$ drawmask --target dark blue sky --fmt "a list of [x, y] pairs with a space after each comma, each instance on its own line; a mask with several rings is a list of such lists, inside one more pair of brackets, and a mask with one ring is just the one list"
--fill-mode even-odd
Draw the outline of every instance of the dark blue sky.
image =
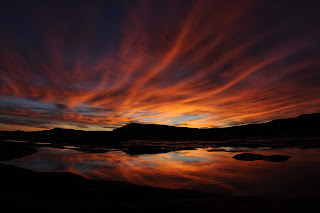
[[0, 10], [0, 130], [36, 130], [60, 127], [90, 130], [109, 130], [132, 122], [153, 123], [204, 128], [260, 122], [281, 118], [294, 117], [300, 114], [320, 111], [320, 67], [319, 14], [320, 4], [316, 1], [200, 1], [13, 1], [2, 3]]

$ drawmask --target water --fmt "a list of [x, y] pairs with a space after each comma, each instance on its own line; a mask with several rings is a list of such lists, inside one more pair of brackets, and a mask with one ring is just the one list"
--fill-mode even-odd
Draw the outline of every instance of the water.
[[319, 195], [320, 186], [319, 182], [320, 178], [320, 148], [308, 149], [291, 148], [279, 149], [255, 149], [245, 150], [248, 152], [266, 155], [271, 155], [278, 154], [291, 156], [290, 160], [283, 162], [270, 162], [262, 160], [254, 161], [240, 161], [232, 158], [235, 154], [242, 153], [237, 150], [225, 148], [228, 152], [207, 152], [208, 148], [199, 148], [195, 150], [188, 150], [157, 154], [129, 155], [121, 151], [112, 151], [105, 153], [83, 153], [72, 148], [68, 149], [62, 149], [47, 147], [38, 148], [38, 153], [19, 159], [3, 162], [4, 163], [36, 171], [57, 172], [70, 172], [81, 175], [90, 179], [95, 179], [121, 181], [144, 185], [175, 189], [190, 189], [219, 194], [266, 196], [315, 196]]
[[10, 142], [23, 143], [25, 143], [29, 141], [21, 140], [5, 140], [3, 141]]

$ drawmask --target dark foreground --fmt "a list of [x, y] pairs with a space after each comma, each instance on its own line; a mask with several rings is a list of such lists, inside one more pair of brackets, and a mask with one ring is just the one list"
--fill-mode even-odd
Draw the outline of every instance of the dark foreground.
[[[189, 190], [176, 190], [137, 185], [128, 183], [110, 181], [90, 180], [72, 173], [54, 173], [36, 172], [0, 163], [0, 200], [1, 212], [85, 212], [114, 212], [118, 211], [167, 212], [241, 212], [245, 213], [268, 212], [320, 212], [320, 195], [316, 197], [280, 197], [276, 194], [271, 197], [230, 196], [215, 194], [211, 194]], [[129, 143], [105, 143], [105, 137], [100, 137], [102, 133], [94, 133], [99, 140], [95, 140], [100, 146], [88, 142], [92, 142], [92, 133], [86, 133], [70, 130], [52, 130], [45, 132], [26, 133], [22, 132], [1, 132], [0, 137], [0, 161], [6, 161], [19, 158], [36, 153], [39, 146], [49, 146], [63, 149], [64, 145], [83, 144], [76, 149], [79, 151], [97, 153], [106, 152], [111, 148], [119, 150], [131, 155], [162, 153], [180, 150], [198, 148], [203, 146], [210, 147], [209, 152], [226, 151], [223, 147], [265, 147], [275, 149], [287, 147], [297, 147], [303, 149], [320, 147], [318, 122], [320, 118], [320, 114], [314, 114], [286, 120], [275, 121], [270, 123], [222, 129], [205, 130], [183, 129], [176, 129], [172, 127], [137, 125], [130, 125], [112, 133], [108, 133], [111, 139], [121, 139], [124, 135], [132, 137], [124, 139], [160, 139], [145, 136], [137, 130], [141, 130], [144, 134], [148, 128], [154, 129], [149, 135], [163, 135], [161, 131], [169, 132], [168, 128], [175, 129], [168, 135], [174, 139], [183, 139], [178, 134], [187, 135], [190, 140], [194, 137], [198, 139], [229, 139], [230, 135], [235, 136], [236, 140], [222, 140], [199, 143], [193, 145], [180, 143]], [[292, 157], [281, 155], [266, 155], [247, 153], [234, 155], [234, 159], [245, 161], [261, 160], [275, 162], [284, 162]], [[7, 140], [15, 140], [30, 141], [26, 143], [12, 143]], [[37, 141], [46, 142], [51, 141], [50, 145], [37, 143]]]
[[90, 180], [75, 174], [69, 173], [53, 173], [35, 172], [12, 166], [0, 164], [1, 178], [0, 186], [1, 190], [0, 200], [2, 209], [8, 209], [8, 212], [33, 211], [52, 212], [88, 212], [137, 210], [142, 211], [157, 212], [164, 211], [189, 212], [320, 212], [319, 198], [283, 198], [259, 197], [242, 197], [213, 195], [195, 191], [185, 190], [177, 190], [165, 189], [119, 182]]

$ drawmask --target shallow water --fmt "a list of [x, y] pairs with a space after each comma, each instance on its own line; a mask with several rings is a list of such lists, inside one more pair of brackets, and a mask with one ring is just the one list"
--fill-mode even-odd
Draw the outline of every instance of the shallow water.
[[207, 152], [208, 148], [199, 148], [195, 150], [187, 150], [158, 154], [129, 155], [121, 151], [112, 151], [104, 153], [85, 153], [72, 149], [62, 149], [47, 147], [39, 147], [38, 153], [19, 159], [3, 162], [4, 163], [36, 171], [72, 172], [91, 179], [96, 179], [122, 181], [143, 185], [147, 185], [175, 189], [191, 189], [220, 194], [267, 196], [318, 196], [320, 188], [320, 148], [310, 149], [289, 148], [281, 149], [254, 149], [246, 150], [246, 152], [262, 154], [263, 155], [288, 155], [292, 157], [288, 161], [282, 162], [270, 162], [262, 160], [252, 161], [241, 161], [231, 158], [235, 155], [242, 152], [229, 148], [223, 148], [229, 152], [222, 151], [212, 152]]

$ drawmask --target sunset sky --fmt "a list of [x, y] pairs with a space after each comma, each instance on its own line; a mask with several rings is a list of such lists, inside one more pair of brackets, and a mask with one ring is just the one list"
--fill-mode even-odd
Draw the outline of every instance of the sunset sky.
[[266, 122], [274, 119], [295, 117], [301, 114], [320, 112], [320, 1], [295, 1], [207, 0], [191, 1], [187, 0], [135, 1], [6, 1], [0, 7], [0, 130], [18, 130], [33, 131], [57, 127], [90, 130], [110, 130], [132, 122], [162, 124], [202, 128], [222, 127], [242, 124]]

